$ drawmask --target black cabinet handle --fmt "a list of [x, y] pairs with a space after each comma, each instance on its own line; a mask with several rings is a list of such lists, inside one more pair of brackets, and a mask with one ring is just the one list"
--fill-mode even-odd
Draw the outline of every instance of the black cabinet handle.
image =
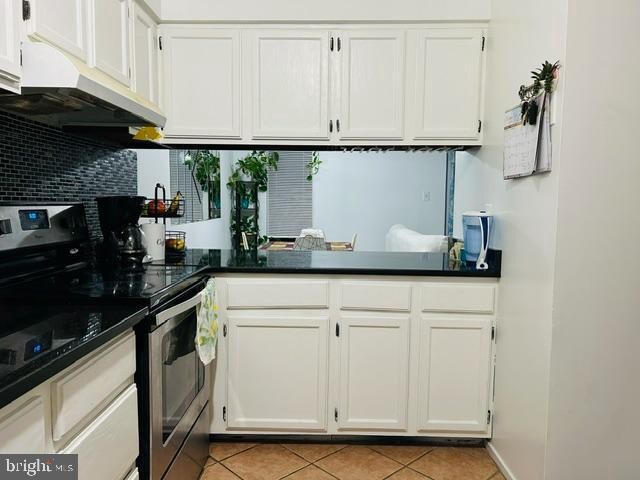
[[340, 51], [341, 49], [341, 40], [339, 36], [337, 39], [337, 51]]
[[340, 122], [338, 118], [336, 121], [336, 131], [339, 132], [340, 132]]
[[330, 51], [333, 51], [334, 49], [334, 37], [331, 37], [330, 40]]
[[332, 133], [333, 131], [333, 122], [331, 119], [329, 122], [329, 132]]

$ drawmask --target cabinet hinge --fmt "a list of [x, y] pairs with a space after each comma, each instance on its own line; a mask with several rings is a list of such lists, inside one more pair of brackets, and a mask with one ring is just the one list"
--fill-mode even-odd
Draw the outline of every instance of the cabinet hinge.
[[223, 337], [226, 337], [227, 335], [227, 325], [225, 324], [223, 324]]
[[486, 37], [484, 36], [482, 36], [481, 52], [482, 51], [486, 50], [485, 49], [485, 45]]
[[491, 421], [492, 414], [490, 410], [488, 410], [487, 415], [487, 425], [489, 425]]
[[227, 422], [226, 421], [226, 406], [223, 406], [222, 411], [223, 421]]
[[494, 326], [492, 326], [491, 335], [491, 340], [494, 340], [496, 335], [496, 327]]
[[335, 333], [336, 337], [339, 337], [340, 335], [340, 327], [339, 323], [336, 323], [335, 329]]
[[23, 20], [25, 21], [30, 19], [31, 17], [31, 8], [30, 1], [28, 0], [23, 0], [22, 3], [22, 12]]
[[478, 120], [478, 128], [477, 132], [480, 133], [482, 129], [482, 120]]
[[159, 50], [163, 51], [163, 47], [162, 36], [159, 36], [158, 38], [158, 42]]
[[338, 410], [336, 407], [334, 410], [334, 419], [336, 423], [338, 420]]

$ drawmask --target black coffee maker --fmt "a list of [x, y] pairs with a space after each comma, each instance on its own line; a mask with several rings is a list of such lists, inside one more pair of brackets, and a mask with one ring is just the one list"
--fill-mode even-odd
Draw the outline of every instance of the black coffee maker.
[[138, 221], [146, 199], [141, 196], [105, 196], [96, 198], [100, 224], [103, 235], [103, 254], [110, 263], [114, 262], [137, 265], [141, 264], [146, 254], [144, 235], [138, 225]]

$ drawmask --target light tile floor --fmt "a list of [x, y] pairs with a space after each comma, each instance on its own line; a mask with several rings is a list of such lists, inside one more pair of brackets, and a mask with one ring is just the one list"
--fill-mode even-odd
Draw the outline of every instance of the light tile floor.
[[210, 458], [200, 480], [385, 480], [505, 480], [484, 448], [380, 445], [289, 444], [211, 443], [210, 448]]

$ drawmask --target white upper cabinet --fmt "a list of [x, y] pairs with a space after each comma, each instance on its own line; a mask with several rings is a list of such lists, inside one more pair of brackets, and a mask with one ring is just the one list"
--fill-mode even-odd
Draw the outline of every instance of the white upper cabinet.
[[102, 71], [123, 84], [129, 86], [130, 82], [129, 39], [129, 7], [128, 0], [93, 0], [94, 56], [95, 66]]
[[402, 431], [407, 429], [408, 380], [409, 364], [409, 328], [410, 320], [408, 315], [395, 316], [368, 313], [364, 314], [343, 315], [339, 320], [340, 364], [339, 405], [337, 414], [338, 430], [377, 430]]
[[249, 72], [252, 110], [252, 139], [281, 139], [328, 140], [329, 71], [328, 67], [329, 31], [309, 29], [287, 29], [251, 30], [247, 32], [249, 37], [250, 73]]
[[435, 28], [411, 32], [410, 60], [412, 68], [410, 91], [408, 97], [409, 123], [412, 127], [412, 137], [416, 140], [440, 139], [477, 140], [480, 135], [482, 77], [483, 65], [483, 30], [476, 28], [449, 29], [445, 28]]
[[[89, 0], [30, 0], [31, 12], [31, 18], [29, 24], [29, 33], [52, 44], [84, 61], [88, 61], [88, 45], [87, 24], [89, 4]], [[106, 3], [115, 0], [99, 0]]]
[[490, 391], [491, 350], [492, 342], [491, 338], [492, 322], [491, 317], [471, 316], [442, 315], [437, 317], [426, 317], [421, 319], [419, 346], [418, 416], [417, 429], [422, 432], [484, 434], [490, 428], [488, 419]]
[[392, 140], [403, 140], [404, 120], [405, 46], [405, 30], [346, 30], [335, 33], [335, 40], [332, 35], [333, 52], [339, 56], [340, 80], [340, 106], [336, 120], [336, 131], [340, 139], [356, 140], [360, 139], [373, 140], [377, 139]]
[[20, 0], [0, 0], [0, 88], [8, 89], [17, 93], [19, 86], [19, 80], [21, 72], [20, 59], [20, 33], [19, 29], [21, 16], [21, 4]]
[[159, 84], [158, 63], [158, 28], [155, 22], [138, 3], [133, 4], [132, 25], [132, 47], [133, 81], [131, 87], [137, 94], [156, 104], [159, 102], [159, 95], [158, 88]]
[[240, 64], [240, 32], [235, 29], [208, 27], [167, 27], [162, 34], [163, 43], [164, 95], [163, 104], [167, 114], [166, 136], [238, 139], [241, 134], [240, 111], [241, 87]]
[[252, 313], [228, 313], [227, 360], [227, 428], [232, 429], [257, 430], [325, 431], [327, 427], [328, 317], [316, 314], [299, 314], [294, 312], [274, 313], [262, 310]]

